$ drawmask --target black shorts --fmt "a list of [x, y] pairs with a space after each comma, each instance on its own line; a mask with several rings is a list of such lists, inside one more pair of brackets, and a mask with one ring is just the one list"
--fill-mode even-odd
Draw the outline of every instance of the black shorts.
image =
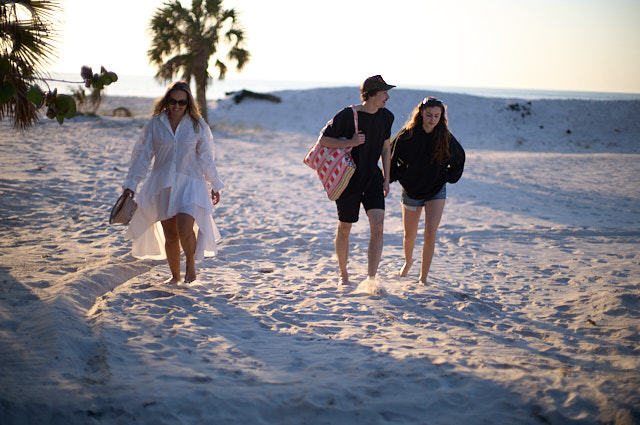
[[358, 221], [359, 217], [360, 204], [362, 203], [366, 211], [373, 209], [385, 209], [385, 201], [383, 188], [383, 184], [370, 184], [363, 193], [360, 191], [343, 196], [336, 200], [339, 221], [349, 223], [354, 223]]

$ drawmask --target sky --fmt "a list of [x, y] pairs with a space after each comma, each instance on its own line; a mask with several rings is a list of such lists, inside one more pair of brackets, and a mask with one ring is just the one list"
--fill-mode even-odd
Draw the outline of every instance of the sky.
[[[640, 93], [640, 0], [634, 0], [359, 0], [324, 0], [320, 2], [300, 0], [224, 0], [223, 7], [238, 9], [240, 21], [246, 32], [246, 48], [251, 52], [251, 60], [241, 73], [230, 71], [227, 78], [332, 82], [357, 86], [369, 75], [381, 74], [387, 82], [398, 86], [461, 87]], [[78, 72], [83, 64], [97, 69], [102, 65], [120, 75], [154, 75], [155, 69], [148, 64], [147, 51], [151, 45], [147, 29], [152, 14], [168, 0], [62, 0], [59, 57], [51, 66], [54, 72]], [[191, 5], [191, 0], [181, 0], [185, 8]]]

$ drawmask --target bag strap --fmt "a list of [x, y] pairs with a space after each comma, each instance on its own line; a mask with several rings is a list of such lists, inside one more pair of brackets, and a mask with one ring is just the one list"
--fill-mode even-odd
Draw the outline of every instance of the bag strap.
[[359, 131], [358, 126], [358, 116], [357, 112], [355, 108], [355, 105], [352, 105], [350, 106], [352, 110], [354, 115], [354, 119], [355, 129], [356, 135]]
[[[357, 135], [359, 131], [358, 126], [358, 117], [356, 109], [356, 105], [351, 105], [350, 108], [352, 109], [354, 117], [355, 132]], [[345, 151], [349, 152], [354, 148], [350, 147], [345, 149], [347, 150]]]

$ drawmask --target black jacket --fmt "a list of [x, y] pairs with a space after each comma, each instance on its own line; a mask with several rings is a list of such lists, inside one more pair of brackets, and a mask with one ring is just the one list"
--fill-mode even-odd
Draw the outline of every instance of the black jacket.
[[414, 130], [412, 137], [407, 139], [400, 139], [397, 134], [391, 142], [392, 151], [390, 181], [399, 181], [405, 193], [411, 198], [418, 199], [426, 199], [430, 198], [439, 192], [446, 182], [453, 183], [457, 182], [463, 174], [465, 158], [465, 151], [452, 134], [450, 141], [450, 159], [443, 164], [431, 162], [434, 152], [433, 133], [427, 134], [421, 126]]

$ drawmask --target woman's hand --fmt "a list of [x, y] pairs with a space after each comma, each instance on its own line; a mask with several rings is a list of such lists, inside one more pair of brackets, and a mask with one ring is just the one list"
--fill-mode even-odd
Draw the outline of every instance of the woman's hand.
[[211, 196], [213, 205], [217, 205], [219, 203], [220, 199], [220, 192], [214, 192], [212, 189], [211, 192]]

